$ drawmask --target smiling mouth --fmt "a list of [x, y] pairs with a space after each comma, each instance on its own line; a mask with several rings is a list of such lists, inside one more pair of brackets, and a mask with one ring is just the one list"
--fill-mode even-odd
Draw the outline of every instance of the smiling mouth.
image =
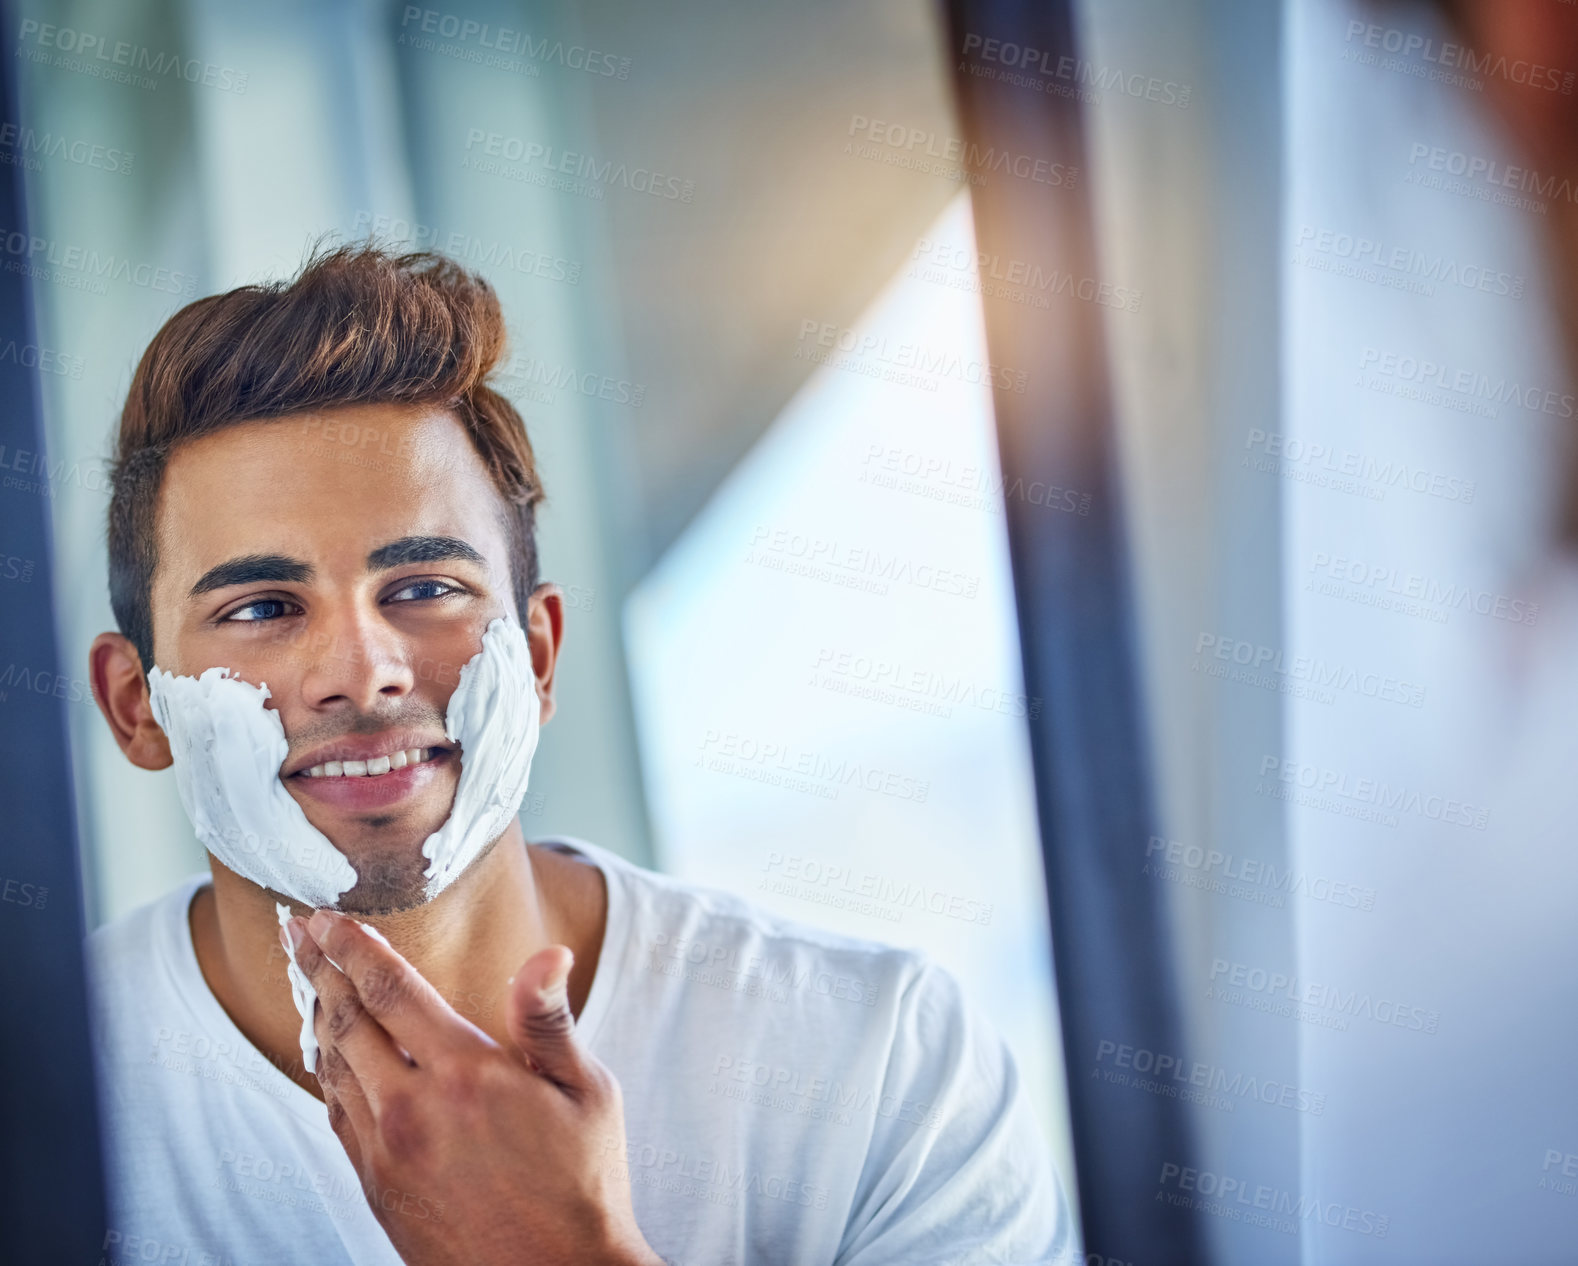
[[376, 778], [407, 767], [430, 762], [443, 756], [448, 749], [438, 747], [423, 747], [400, 750], [364, 760], [329, 761], [297, 772], [296, 777], [342, 779]]

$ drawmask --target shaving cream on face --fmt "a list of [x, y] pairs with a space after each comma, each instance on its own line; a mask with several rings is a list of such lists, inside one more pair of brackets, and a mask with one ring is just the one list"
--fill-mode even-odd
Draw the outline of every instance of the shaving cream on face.
[[[278, 713], [263, 706], [270, 696], [267, 685], [253, 686], [217, 666], [196, 677], [172, 675], [155, 667], [149, 673], [151, 708], [170, 743], [179, 794], [199, 840], [226, 866], [260, 886], [288, 895], [305, 906], [333, 908], [358, 879], [349, 859], [309, 822], [279, 776], [289, 750]], [[490, 622], [478, 653], [463, 667], [446, 711], [446, 736], [460, 746], [461, 773], [449, 816], [422, 846], [427, 859], [425, 901], [437, 896], [507, 829], [525, 793], [539, 733], [540, 707], [528, 644], [521, 626], [510, 616]], [[317, 995], [288, 946], [287, 972], [302, 1025], [300, 1044], [307, 1072], [316, 1072], [318, 1048], [312, 1024]], [[291, 916], [287, 905], [275, 903], [281, 927]], [[389, 943], [375, 928], [362, 924], [378, 940]]]
[[[334, 908], [358, 878], [348, 858], [310, 823], [279, 775], [289, 751], [278, 712], [264, 707], [271, 694], [266, 684], [254, 686], [216, 666], [196, 677], [177, 676], [155, 667], [149, 673], [151, 707], [170, 742], [179, 795], [201, 843], [230, 869], [261, 886], [289, 896], [306, 906]], [[524, 796], [539, 733], [540, 708], [529, 648], [522, 628], [512, 617], [501, 617], [488, 624], [479, 652], [463, 667], [446, 711], [446, 736], [460, 746], [461, 772], [449, 817], [424, 843], [426, 901], [440, 894], [510, 824]]]
[[278, 775], [289, 752], [279, 713], [264, 706], [270, 695], [267, 685], [252, 686], [220, 667], [209, 668], [198, 677], [177, 676], [156, 667], [149, 672], [151, 709], [169, 741], [179, 795], [200, 842], [227, 867], [262, 887], [285, 894], [310, 907], [333, 906], [358, 880], [350, 861], [309, 821]]
[[528, 642], [519, 624], [507, 618], [493, 620], [484, 634], [481, 652], [464, 666], [446, 712], [446, 736], [459, 745], [462, 770], [449, 818], [424, 844], [422, 854], [428, 858], [426, 899], [430, 901], [450, 885], [513, 821], [524, 796], [539, 735], [540, 707]]

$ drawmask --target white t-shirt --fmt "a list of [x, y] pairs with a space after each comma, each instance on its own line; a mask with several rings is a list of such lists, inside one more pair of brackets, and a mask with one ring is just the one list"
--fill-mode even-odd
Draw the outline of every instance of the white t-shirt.
[[[548, 845], [600, 866], [608, 885], [607, 924], [597, 968], [578, 1026], [582, 1039], [623, 1086], [633, 1207], [646, 1240], [673, 1266], [908, 1266], [1063, 1262], [1073, 1254], [1069, 1212], [1009, 1053], [949, 975], [922, 954], [832, 934], [774, 917], [737, 898], [649, 872], [585, 841], [559, 839]], [[197, 874], [167, 895], [93, 933], [89, 952], [111, 1215], [103, 1262], [199, 1266], [388, 1265], [401, 1261], [373, 1214], [322, 1105], [252, 1046], [221, 1008], [201, 975], [190, 933], [188, 906], [208, 876]], [[404, 1216], [445, 1216], [442, 1208], [407, 1197]], [[461, 1014], [492, 1001], [450, 999]]]

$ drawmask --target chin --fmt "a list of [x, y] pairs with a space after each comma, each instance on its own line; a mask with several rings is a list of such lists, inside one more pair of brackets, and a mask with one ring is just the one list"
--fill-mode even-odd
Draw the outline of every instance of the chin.
[[[420, 851], [429, 833], [424, 833], [407, 849], [389, 851], [386, 844], [354, 854], [347, 851], [347, 855], [358, 877], [356, 885], [341, 896], [335, 907], [339, 912], [354, 915], [391, 915], [415, 909], [428, 904], [426, 871], [430, 861]], [[469, 877], [476, 877], [478, 866], [493, 854], [505, 834], [501, 834], [477, 853], [444, 892], [452, 892]]]
[[415, 867], [391, 861], [387, 863], [355, 864], [358, 880], [355, 886], [341, 896], [336, 906], [341, 913], [355, 915], [390, 915], [417, 908], [427, 902], [426, 890], [428, 881], [424, 873], [426, 861], [422, 858], [422, 864]]
[[[388, 834], [365, 840], [360, 846], [335, 843], [349, 860], [357, 875], [357, 883], [341, 896], [336, 907], [342, 914], [385, 915], [412, 909], [426, 903], [428, 859], [420, 851], [431, 831], [411, 833], [402, 830], [403, 842], [392, 841]], [[377, 828], [376, 823], [363, 824]]]

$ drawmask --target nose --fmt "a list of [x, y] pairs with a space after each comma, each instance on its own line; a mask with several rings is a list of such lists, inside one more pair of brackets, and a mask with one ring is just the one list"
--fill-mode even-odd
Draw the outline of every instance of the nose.
[[303, 702], [314, 709], [331, 709], [347, 703], [360, 712], [371, 712], [383, 701], [400, 698], [413, 690], [415, 677], [404, 638], [373, 610], [350, 607], [336, 611], [321, 611], [308, 630], [302, 652], [305, 664], [300, 686]]

